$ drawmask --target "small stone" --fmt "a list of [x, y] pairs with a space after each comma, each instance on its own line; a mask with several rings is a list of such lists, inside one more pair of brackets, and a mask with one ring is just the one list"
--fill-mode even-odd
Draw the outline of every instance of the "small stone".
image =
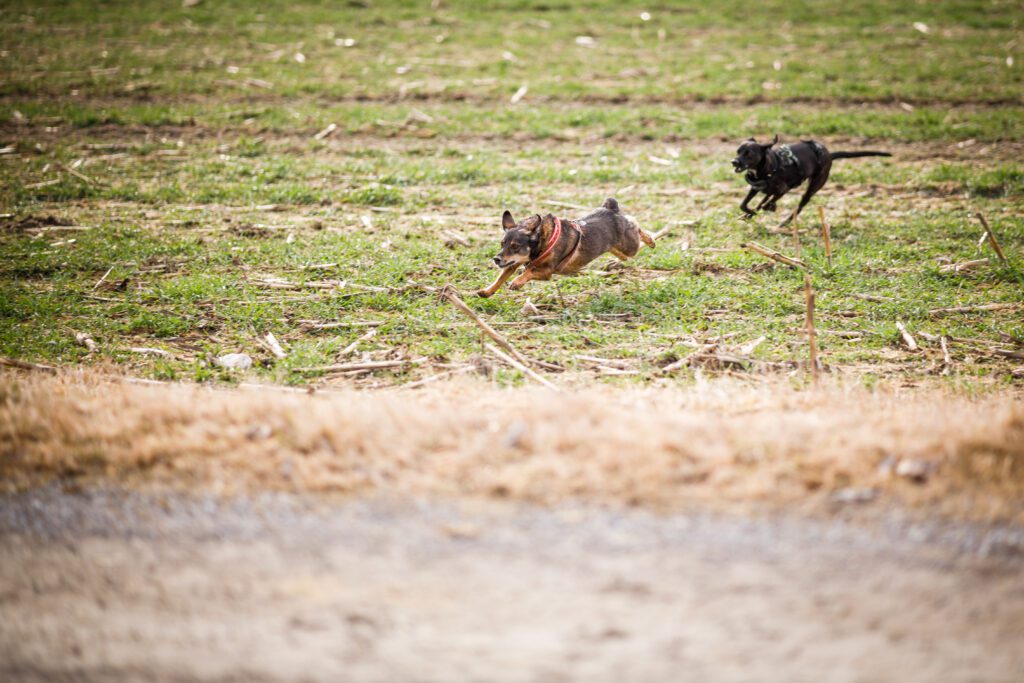
[[480, 527], [471, 523], [461, 522], [453, 522], [445, 525], [441, 527], [441, 531], [447, 536], [454, 539], [475, 539], [480, 535], [481, 531]]
[[215, 362], [218, 366], [228, 369], [246, 370], [252, 367], [253, 362], [251, 357], [247, 354], [241, 353], [233, 353], [218, 357]]
[[894, 456], [888, 455], [878, 466], [878, 473], [887, 478], [892, 476], [898, 461]]
[[503, 438], [503, 445], [507, 448], [521, 448], [525, 437], [527, 433], [527, 425], [522, 421], [516, 421], [509, 426]]
[[925, 483], [935, 467], [934, 463], [919, 459], [905, 458], [900, 460], [895, 469], [895, 474], [900, 477], [906, 478], [916, 483]]
[[979, 554], [984, 557], [994, 557], [1015, 558], [1024, 557], [1024, 533], [1008, 529], [997, 529], [986, 534], [979, 548]]
[[835, 491], [830, 497], [830, 501], [839, 504], [844, 504], [865, 503], [873, 500], [878, 496], [878, 491], [873, 488], [864, 488], [848, 487]]
[[294, 471], [294, 463], [291, 458], [287, 458], [279, 465], [279, 472], [281, 476], [287, 479], [291, 479]]
[[246, 437], [251, 440], [264, 440], [269, 438], [272, 436], [273, 432], [272, 428], [268, 425], [264, 423], [253, 425], [246, 433]]

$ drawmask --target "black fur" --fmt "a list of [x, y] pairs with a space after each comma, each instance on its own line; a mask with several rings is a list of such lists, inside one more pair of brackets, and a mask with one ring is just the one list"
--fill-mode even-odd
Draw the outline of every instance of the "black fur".
[[[770, 144], [759, 144], [752, 137], [740, 146], [732, 163], [736, 173], [745, 172], [745, 180], [752, 187], [739, 207], [749, 218], [761, 210], [775, 211], [778, 199], [807, 180], [809, 184], [794, 213], [782, 223], [780, 227], [787, 225], [794, 217], [798, 215], [814, 195], [825, 185], [830, 173], [832, 161], [838, 159], [877, 156], [889, 157], [891, 153], [876, 151], [831, 152], [820, 143], [812, 140], [807, 140], [773, 149], [778, 140], [778, 135]], [[759, 192], [763, 192], [765, 196], [755, 210], [749, 209], [748, 204]]]

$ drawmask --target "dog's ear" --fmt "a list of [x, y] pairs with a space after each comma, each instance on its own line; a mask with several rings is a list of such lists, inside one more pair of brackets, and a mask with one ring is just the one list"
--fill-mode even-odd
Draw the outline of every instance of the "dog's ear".
[[502, 226], [505, 231], [510, 230], [516, 226], [516, 222], [513, 217], [511, 213], [507, 210], [505, 210], [502, 216]]
[[539, 214], [534, 214], [529, 221], [530, 226], [526, 229], [532, 233], [539, 231], [539, 230], [543, 224], [544, 220]]
[[746, 140], [749, 142], [757, 143], [754, 137], [750, 137]]
[[760, 145], [766, 149], [769, 149], [778, 143], [779, 137], [777, 134], [775, 134], [772, 141], [769, 143], [765, 145]]

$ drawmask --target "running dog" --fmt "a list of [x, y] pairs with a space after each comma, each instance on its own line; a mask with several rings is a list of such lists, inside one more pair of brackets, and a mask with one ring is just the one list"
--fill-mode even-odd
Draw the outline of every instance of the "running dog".
[[[741, 144], [732, 163], [735, 173], [745, 172], [745, 180], [752, 187], [739, 207], [748, 219], [761, 210], [775, 211], [778, 199], [807, 180], [808, 185], [797, 208], [779, 227], [786, 226], [797, 216], [811, 199], [825, 184], [829, 176], [832, 161], [836, 159], [867, 157], [890, 157], [891, 153], [878, 151], [831, 152], [818, 141], [808, 140], [772, 149], [778, 141], [777, 134], [771, 143], [759, 144], [753, 137]], [[747, 205], [759, 192], [763, 192], [765, 196], [755, 210], [751, 210]]]
[[502, 269], [496, 280], [489, 286], [476, 292], [481, 297], [491, 297], [520, 267], [525, 266], [525, 271], [510, 284], [509, 288], [516, 291], [532, 280], [549, 280], [553, 274], [565, 275], [574, 274], [604, 253], [609, 252], [623, 261], [635, 255], [642, 242], [652, 248], [656, 247], [653, 238], [640, 228], [633, 217], [622, 213], [615, 198], [608, 198], [599, 209], [578, 220], [561, 219], [551, 214], [543, 216], [536, 214], [518, 223], [507, 209], [502, 216], [503, 236], [500, 253], [493, 259], [495, 264]]

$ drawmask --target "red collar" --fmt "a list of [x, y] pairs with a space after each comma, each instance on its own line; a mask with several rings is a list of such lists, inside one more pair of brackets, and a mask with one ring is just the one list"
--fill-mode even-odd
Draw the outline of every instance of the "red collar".
[[[561, 232], [561, 221], [558, 217], [554, 217], [555, 224], [555, 228], [543, 252], [536, 258], [527, 263], [528, 267], [543, 259], [551, 253], [560, 238]], [[556, 267], [560, 267], [579, 247], [582, 236], [582, 232], [576, 221], [571, 220], [566, 223], [573, 228], [578, 234], [576, 244], [570, 253], [563, 258]]]
[[559, 218], [554, 217], [555, 224], [555, 228], [544, 251], [536, 258], [531, 260], [527, 265], [531, 265], [545, 258], [552, 251], [561, 235], [561, 222]]

